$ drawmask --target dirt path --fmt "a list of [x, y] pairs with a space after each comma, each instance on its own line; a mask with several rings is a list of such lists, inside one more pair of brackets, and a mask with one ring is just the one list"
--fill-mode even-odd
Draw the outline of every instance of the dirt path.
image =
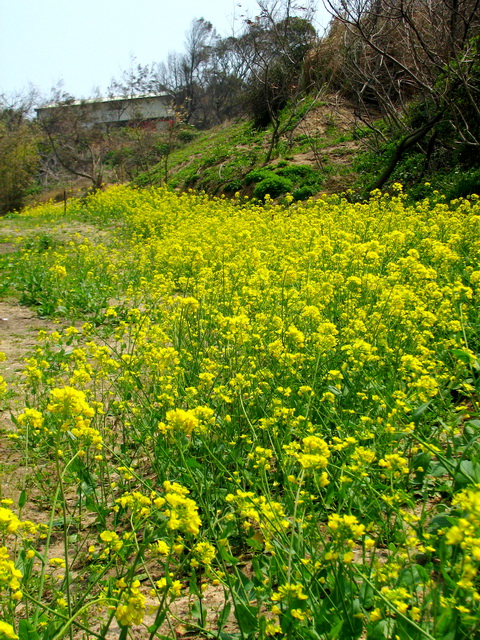
[[7, 360], [0, 365], [0, 372], [7, 382], [14, 382], [22, 368], [24, 359], [28, 351], [35, 343], [36, 336], [39, 330], [51, 327], [51, 321], [41, 319], [28, 307], [22, 306], [13, 300], [0, 300], [0, 351], [5, 353]]
[[0, 300], [0, 351], [6, 355], [6, 360], [0, 363], [0, 372], [14, 395], [10, 400], [8, 408], [4, 408], [0, 404], [0, 495], [16, 500], [23, 486], [25, 470], [21, 452], [13, 446], [8, 434], [12, 427], [10, 410], [16, 413], [22, 409], [18, 383], [27, 353], [34, 345], [36, 336], [39, 330], [48, 328], [52, 323], [38, 318], [34, 312], [27, 307], [21, 306], [14, 300]]

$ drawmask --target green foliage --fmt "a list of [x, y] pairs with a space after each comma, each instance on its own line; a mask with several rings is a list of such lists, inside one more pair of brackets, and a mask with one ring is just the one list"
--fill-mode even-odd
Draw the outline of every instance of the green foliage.
[[465, 198], [475, 194], [480, 195], [480, 169], [476, 169], [462, 174], [462, 175], [447, 191], [445, 195], [448, 200], [459, 198]]
[[[397, 186], [394, 197], [376, 195], [367, 205], [352, 204], [339, 195], [287, 206], [150, 189], [116, 187], [68, 204], [66, 212], [50, 204], [1, 221], [3, 230], [20, 228], [24, 239], [6, 261], [6, 280], [24, 301], [60, 321], [38, 335], [13, 386], [17, 396], [9, 407], [14, 423], [4, 437], [30, 472], [14, 504], [2, 494], [1, 517], [3, 579], [0, 600], [3, 628], [21, 638], [116, 637], [166, 637], [168, 620], [206, 637], [230, 640], [264, 638], [365, 640], [458, 640], [477, 637], [480, 521], [479, 319], [480, 269], [479, 198], [447, 204], [438, 196], [410, 206]], [[62, 242], [57, 227], [87, 221], [93, 240], [78, 236]], [[35, 524], [22, 521], [34, 500]]]
[[23, 121], [15, 126], [10, 126], [0, 118], [0, 215], [13, 211], [21, 209], [27, 196], [35, 181], [35, 176], [39, 163], [39, 156], [37, 148], [38, 135], [31, 124]]
[[225, 185], [224, 190], [225, 193], [234, 193], [238, 191], [241, 191], [243, 187], [243, 182], [239, 179], [235, 179], [237, 180], [233, 180]]
[[257, 184], [254, 189], [254, 196], [259, 199], [263, 199], [268, 194], [272, 197], [276, 197], [292, 191], [293, 187], [293, 183], [286, 178], [276, 175], [272, 173], [272, 175], [266, 177]]
[[245, 176], [245, 185], [256, 184], [254, 191], [254, 197], [263, 198], [267, 193], [274, 198], [290, 191], [296, 200], [305, 200], [319, 192], [323, 179], [321, 173], [308, 165], [292, 165], [284, 161], [276, 165], [254, 170], [249, 173]]
[[180, 143], [186, 144], [191, 142], [197, 138], [201, 134], [193, 127], [189, 127], [185, 126], [178, 132], [178, 139]]
[[261, 169], [256, 169], [248, 173], [245, 177], [245, 184], [248, 185], [257, 183], [265, 179], [275, 177], [275, 173], [272, 168], [259, 168]]
[[316, 194], [318, 190], [311, 186], [305, 185], [295, 190], [294, 190], [292, 194], [295, 200], [306, 200]]
[[320, 172], [309, 165], [289, 165], [283, 168], [282, 168], [277, 171], [278, 174], [289, 179], [300, 187], [309, 187], [311, 190], [311, 196], [318, 192], [323, 182], [324, 177]]

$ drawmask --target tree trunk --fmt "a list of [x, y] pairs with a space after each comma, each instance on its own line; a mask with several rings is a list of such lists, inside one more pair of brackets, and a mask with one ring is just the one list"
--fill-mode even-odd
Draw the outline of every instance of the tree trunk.
[[399, 162], [405, 153], [426, 136], [441, 119], [443, 116], [443, 110], [438, 113], [422, 127], [408, 134], [401, 140], [397, 146], [389, 163], [377, 180], [368, 190], [368, 192], [378, 189], [381, 189], [390, 177]]

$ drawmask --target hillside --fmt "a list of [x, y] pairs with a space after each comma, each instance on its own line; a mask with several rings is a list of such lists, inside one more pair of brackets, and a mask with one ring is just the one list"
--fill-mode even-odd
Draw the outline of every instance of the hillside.
[[[377, 131], [387, 131], [386, 123], [373, 110], [363, 122], [358, 120], [354, 106], [337, 95], [331, 95], [317, 104], [307, 106], [305, 111], [281, 137], [270, 162], [265, 166], [265, 160], [273, 128], [255, 129], [251, 121], [244, 119], [229, 121], [205, 131], [185, 128], [179, 132], [175, 147], [166, 159], [137, 177], [133, 183], [144, 186], [167, 183], [169, 187], [180, 190], [204, 191], [209, 194], [232, 196], [237, 192], [262, 199], [266, 193], [277, 199], [290, 192], [297, 201], [314, 196], [350, 191], [350, 197], [357, 200], [368, 197], [369, 190], [389, 162], [397, 143], [395, 138], [380, 137]], [[400, 182], [414, 200], [429, 196], [435, 190], [442, 191], [448, 200], [480, 192], [480, 171], [475, 163], [462, 167], [454, 157], [425, 160], [424, 149], [413, 147], [398, 163], [384, 188], [389, 191], [394, 183]], [[287, 108], [284, 119], [290, 115]]]
[[[237, 193], [262, 200], [267, 194], [279, 202], [287, 193], [299, 201], [324, 194], [347, 193], [350, 200], [368, 200], [370, 189], [384, 169], [395, 150], [396, 140], [377, 133], [388, 130], [386, 123], [373, 111], [365, 122], [358, 121], [355, 107], [337, 94], [330, 94], [321, 101], [309, 100], [280, 138], [269, 163], [265, 164], [273, 127], [255, 128], [252, 121], [245, 118], [230, 120], [204, 131], [179, 123], [169, 137], [167, 153], [164, 134], [158, 134], [156, 144], [162, 149], [160, 162], [147, 157], [148, 169], [137, 172], [130, 183], [140, 186], [156, 186], [164, 184], [177, 191], [191, 190], [232, 197]], [[413, 147], [401, 160], [383, 189], [390, 192], [394, 183], [401, 183], [413, 201], [440, 191], [450, 200], [480, 192], [480, 171], [475, 163], [462, 167], [454, 156], [429, 159], [426, 164], [423, 148]], [[86, 194], [91, 184], [89, 180], [63, 174], [60, 180], [44, 189], [36, 190], [26, 201], [31, 205], [51, 199], [58, 201]], [[104, 162], [104, 186], [126, 181], [122, 165], [134, 152], [128, 138], [106, 155]], [[282, 118], [286, 121], [292, 116], [287, 107]]]
[[[237, 191], [251, 194], [253, 189], [245, 179], [248, 174], [263, 167], [271, 132], [270, 128], [255, 131], [251, 122], [245, 120], [234, 123], [229, 122], [205, 132], [192, 133], [192, 141], [173, 152], [169, 160], [168, 184], [174, 188], [204, 190], [212, 195], [231, 194]], [[352, 162], [361, 147], [355, 139], [355, 120], [352, 108], [332, 99], [314, 107], [297, 123], [283, 135], [269, 167], [279, 170], [291, 165], [309, 167], [307, 185], [312, 187], [310, 196], [319, 191], [331, 192], [351, 186], [355, 178]], [[139, 179], [139, 183], [160, 181], [164, 176], [162, 167]], [[305, 181], [293, 180], [293, 188], [297, 189], [306, 186]]]

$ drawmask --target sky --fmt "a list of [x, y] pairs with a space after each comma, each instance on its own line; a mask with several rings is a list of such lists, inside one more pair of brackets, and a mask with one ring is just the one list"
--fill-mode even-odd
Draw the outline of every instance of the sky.
[[[255, 0], [118, 0], [0, 0], [0, 94], [12, 95], [27, 89], [32, 84], [47, 98], [51, 88], [62, 82], [64, 90], [77, 98], [90, 98], [97, 88], [103, 96], [113, 77], [119, 79], [123, 71], [129, 69], [133, 63], [145, 65], [166, 60], [169, 52], [182, 52], [186, 33], [194, 19], [202, 17], [211, 22], [221, 36], [226, 36], [241, 30], [243, 18], [254, 16], [259, 8]], [[318, 9], [316, 28], [325, 27], [328, 21], [325, 10]]]

